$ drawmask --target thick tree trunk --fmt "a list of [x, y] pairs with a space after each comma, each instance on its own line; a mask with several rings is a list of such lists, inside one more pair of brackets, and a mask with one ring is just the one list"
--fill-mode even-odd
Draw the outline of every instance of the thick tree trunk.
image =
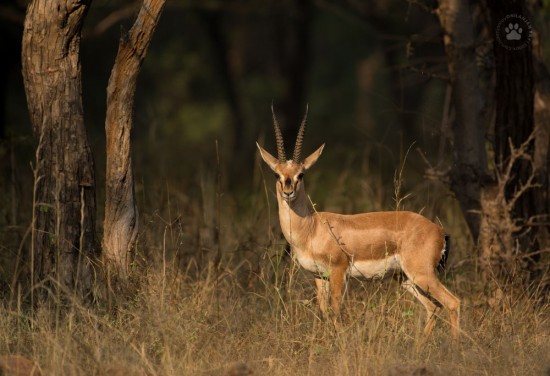
[[108, 86], [106, 129], [107, 161], [106, 170], [106, 200], [104, 224], [103, 245], [104, 256], [109, 272], [123, 278], [128, 275], [130, 260], [129, 253], [135, 242], [138, 228], [138, 212], [135, 200], [133, 170], [131, 156], [131, 142], [130, 138], [133, 122], [134, 95], [136, 88], [137, 77], [166, 0], [145, 0], [134, 24], [128, 33], [123, 33], [120, 42], [115, 64], [112, 70]]
[[[456, 194], [479, 250], [480, 266], [484, 277], [497, 276], [513, 276], [521, 270], [536, 270], [537, 256], [531, 257], [541, 249], [540, 241], [548, 233], [541, 230], [540, 220], [546, 216], [548, 205], [546, 196], [547, 178], [545, 174], [548, 143], [548, 132], [541, 128], [536, 132], [534, 118], [534, 72], [530, 39], [531, 26], [525, 16], [525, 6], [522, 2], [491, 0], [487, 2], [492, 22], [487, 26], [493, 35], [493, 46], [495, 86], [488, 95], [494, 96], [495, 110], [493, 148], [494, 152], [492, 163], [487, 164], [485, 145], [489, 140], [484, 135], [490, 123], [484, 124], [482, 109], [473, 33], [474, 27], [468, 2], [457, 0], [440, 0], [438, 15], [445, 32], [444, 41], [448, 59], [456, 118], [453, 137], [456, 156], [451, 175], [451, 187]], [[539, 122], [544, 116], [543, 89], [541, 85], [539, 109]]]
[[83, 117], [81, 78], [81, 69], [79, 54], [81, 27], [89, 6], [89, 1], [35, 0], [28, 7], [25, 21], [22, 48], [22, 69], [33, 133], [38, 141], [35, 171], [35, 190], [32, 233], [32, 258], [34, 265], [33, 284], [50, 279], [56, 281], [51, 286], [59, 286], [85, 294], [90, 290], [93, 275], [91, 261], [98, 255], [95, 233], [95, 180], [92, 154], [88, 144]]
[[481, 207], [481, 191], [487, 176], [487, 159], [485, 149], [485, 127], [483, 123], [483, 100], [479, 85], [479, 75], [476, 63], [476, 58], [474, 30], [469, 2], [461, 0], [440, 0], [437, 14], [444, 31], [444, 43], [448, 61], [448, 68], [451, 80], [452, 94], [456, 119], [453, 125], [454, 155], [454, 161], [451, 172], [451, 189], [455, 194], [460, 204], [475, 244], [479, 237], [481, 221], [480, 213]]
[[[513, 173], [503, 182], [505, 199], [509, 206], [511, 221], [514, 225], [514, 242], [508, 251], [515, 265], [511, 265], [508, 257], [492, 267], [501, 269], [504, 274], [514, 273], [513, 266], [518, 265], [523, 269], [536, 273], [539, 256], [529, 257], [525, 255], [535, 253], [541, 249], [539, 234], [543, 228], [540, 224], [548, 221], [541, 221], [542, 217], [548, 215], [548, 203], [545, 198], [547, 183], [546, 168], [542, 155], [547, 153], [547, 145], [541, 144], [541, 140], [547, 137], [547, 124], [542, 126], [537, 133], [535, 126], [535, 73], [528, 15], [525, 2], [508, 0], [488, 0], [493, 26], [498, 36], [504, 19], [504, 24], [518, 25], [518, 31], [522, 32], [514, 45], [508, 40], [504, 43], [495, 38], [493, 46], [495, 60], [496, 82], [495, 94], [496, 104], [495, 137], [495, 153], [496, 165], [502, 172], [507, 165], [511, 165]], [[542, 100], [545, 94], [543, 85], [539, 85], [538, 99]], [[514, 149], [519, 149], [522, 144], [524, 153], [515, 159]], [[537, 116], [544, 116], [543, 103], [537, 106]], [[539, 61], [539, 73], [543, 73], [544, 68]], [[491, 255], [494, 259], [499, 260], [498, 255]], [[509, 15], [514, 16], [507, 22]]]

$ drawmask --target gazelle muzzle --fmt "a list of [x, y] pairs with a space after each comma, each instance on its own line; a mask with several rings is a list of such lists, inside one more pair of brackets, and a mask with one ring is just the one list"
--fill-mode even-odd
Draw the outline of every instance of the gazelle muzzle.
[[281, 195], [284, 200], [288, 202], [293, 201], [296, 197], [297, 182], [293, 182], [291, 178], [287, 177], [280, 180], [281, 190]]

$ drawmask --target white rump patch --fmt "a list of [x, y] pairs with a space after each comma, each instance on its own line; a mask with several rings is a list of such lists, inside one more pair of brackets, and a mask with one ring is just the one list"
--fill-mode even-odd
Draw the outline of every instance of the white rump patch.
[[351, 276], [355, 277], [364, 278], [371, 278], [382, 277], [392, 271], [400, 269], [400, 263], [398, 255], [393, 255], [383, 259], [375, 260], [365, 260], [355, 261], [351, 266], [349, 271]]

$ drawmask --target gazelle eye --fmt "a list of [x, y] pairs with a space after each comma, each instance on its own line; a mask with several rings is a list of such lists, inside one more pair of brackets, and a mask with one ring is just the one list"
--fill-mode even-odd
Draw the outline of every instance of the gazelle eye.
[[297, 180], [302, 180], [304, 176], [304, 173], [300, 173], [297, 178], [299, 179]]
[[278, 180], [280, 179], [280, 175], [276, 173], [274, 173], [275, 178]]

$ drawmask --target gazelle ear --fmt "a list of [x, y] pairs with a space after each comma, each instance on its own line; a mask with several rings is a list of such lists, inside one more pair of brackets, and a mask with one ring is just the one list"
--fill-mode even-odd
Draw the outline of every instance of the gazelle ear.
[[323, 145], [310, 155], [304, 160], [303, 165], [306, 170], [308, 169], [316, 163], [322, 152], [325, 145], [324, 143]]
[[266, 163], [274, 172], [276, 167], [279, 162], [279, 160], [269, 153], [264, 149], [257, 143], [256, 143], [259, 150], [261, 156], [265, 163]]

